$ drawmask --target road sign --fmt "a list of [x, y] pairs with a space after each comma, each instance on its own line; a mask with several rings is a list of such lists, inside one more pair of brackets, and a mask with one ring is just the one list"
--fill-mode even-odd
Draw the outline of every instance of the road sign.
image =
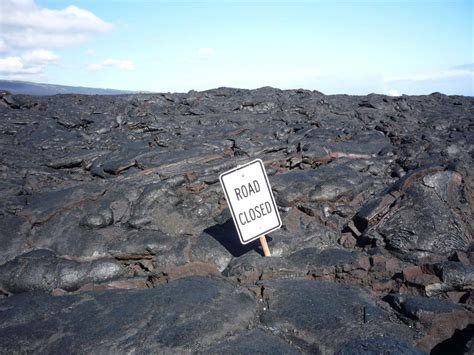
[[264, 235], [281, 227], [281, 221], [270, 185], [264, 167], [263, 162], [259, 159], [235, 168], [220, 175], [220, 181], [226, 196], [239, 237], [242, 244], [246, 244]]

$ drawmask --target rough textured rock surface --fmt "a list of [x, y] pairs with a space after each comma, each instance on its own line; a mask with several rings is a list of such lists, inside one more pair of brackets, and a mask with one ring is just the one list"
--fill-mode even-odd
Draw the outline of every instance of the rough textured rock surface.
[[[474, 139], [474, 98], [439, 95], [390, 97], [372, 94], [367, 96], [325, 95], [317, 91], [264, 88], [253, 90], [222, 88], [201, 92], [108, 96], [63, 95], [40, 97], [0, 94], [0, 353], [44, 353], [67, 352], [100, 353], [304, 353], [341, 354], [356, 353], [473, 353], [474, 267]], [[258, 157], [264, 161], [284, 226], [268, 236], [271, 258], [264, 258], [258, 242], [240, 245], [218, 178], [220, 173]]]
[[23, 351], [50, 353], [60, 353], [66, 348], [83, 353], [96, 352], [141, 352], [148, 351], [157, 352], [194, 350], [212, 343], [249, 326], [254, 322], [257, 305], [248, 291], [237, 289], [224, 281], [195, 277], [190, 277], [155, 289], [102, 291], [59, 297], [50, 297], [42, 295], [18, 296], [1, 301], [2, 317], [0, 340], [2, 351], [15, 352], [21, 344]]
[[263, 323], [275, 331], [290, 339], [308, 352], [327, 353], [332, 353], [345, 342], [355, 339], [364, 339], [391, 334], [397, 334], [401, 339], [405, 337], [410, 338], [410, 332], [401, 325], [397, 324], [394, 315], [378, 306], [374, 300], [357, 286], [324, 281], [296, 280], [285, 280], [281, 281], [270, 281], [262, 283], [263, 294], [267, 303], [267, 308], [262, 317]]

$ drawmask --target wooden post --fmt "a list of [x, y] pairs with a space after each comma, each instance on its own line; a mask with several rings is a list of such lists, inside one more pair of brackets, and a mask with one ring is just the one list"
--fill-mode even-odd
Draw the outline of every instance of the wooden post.
[[260, 240], [261, 244], [264, 254], [264, 256], [271, 256], [271, 254], [267, 243], [266, 236], [267, 235], [264, 235], [260, 237]]

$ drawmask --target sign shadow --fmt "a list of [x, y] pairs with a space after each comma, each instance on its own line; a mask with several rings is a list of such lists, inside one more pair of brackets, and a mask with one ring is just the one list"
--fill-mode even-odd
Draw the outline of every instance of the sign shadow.
[[255, 251], [263, 256], [263, 253], [260, 247], [260, 244], [258, 239], [247, 244], [241, 244], [234, 224], [232, 219], [228, 219], [225, 223], [221, 224], [217, 224], [203, 231], [216, 240], [234, 257], [239, 257], [251, 251]]

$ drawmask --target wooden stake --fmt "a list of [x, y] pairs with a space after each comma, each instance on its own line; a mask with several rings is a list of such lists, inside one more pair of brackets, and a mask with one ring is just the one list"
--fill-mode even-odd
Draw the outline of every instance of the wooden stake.
[[260, 237], [260, 240], [261, 244], [264, 254], [264, 256], [271, 256], [271, 254], [267, 243], [266, 236], [267, 235], [264, 235]]

